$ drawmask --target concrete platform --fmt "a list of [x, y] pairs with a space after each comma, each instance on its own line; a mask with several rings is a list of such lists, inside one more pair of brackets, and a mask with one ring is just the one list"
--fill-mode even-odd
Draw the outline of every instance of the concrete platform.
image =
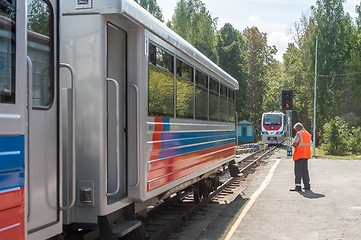
[[282, 149], [277, 155], [270, 160], [268, 166], [258, 177], [258, 181], [254, 181], [244, 197], [249, 201], [237, 212], [220, 239], [336, 239], [361, 239], [361, 159], [338, 160], [332, 159], [309, 159], [309, 167], [311, 183], [311, 191], [295, 192], [290, 192], [289, 189], [294, 187], [293, 160], [286, 158], [286, 152]]

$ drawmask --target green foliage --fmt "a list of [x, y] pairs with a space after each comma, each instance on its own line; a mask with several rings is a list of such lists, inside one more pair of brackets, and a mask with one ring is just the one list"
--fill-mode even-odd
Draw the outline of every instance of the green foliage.
[[349, 148], [352, 153], [361, 153], [361, 127], [352, 127], [350, 137]]
[[206, 8], [203, 2], [199, 0], [180, 0], [177, 4], [177, 6], [171, 22], [168, 22], [167, 25], [182, 37], [214, 62], [218, 62], [218, 56], [215, 48], [216, 38], [216, 32], [217, 18], [213, 18], [209, 12]]
[[324, 135], [323, 139], [322, 148], [330, 154], [335, 155], [344, 155], [350, 153], [361, 153], [361, 148], [360, 144], [361, 138], [361, 127], [356, 127], [358, 128], [353, 127], [350, 129], [348, 124], [343, 120], [337, 116], [329, 122], [324, 125]]
[[3, 16], [12, 19], [10, 20], [15, 20], [15, 12], [16, 12], [15, 8], [15, 4], [12, 5], [8, 3], [2, 2], [0, 5], [0, 12], [1, 16]]
[[149, 104], [148, 107], [148, 112], [150, 116], [161, 116], [174, 117], [174, 76], [167, 72], [163, 71], [156, 67], [149, 65], [149, 70], [148, 74], [149, 78], [148, 95], [148, 100]]
[[136, 2], [150, 13], [155, 17], [161, 21], [164, 22], [163, 14], [162, 13], [161, 9], [157, 3], [156, 0], [133, 0]]
[[[356, 7], [357, 16], [354, 22], [343, 7], [345, 0], [317, 0], [316, 5], [311, 7], [310, 15], [302, 15], [299, 21], [294, 24], [292, 31], [293, 43], [289, 44], [282, 63], [275, 61], [274, 56], [277, 51], [276, 47], [267, 45], [267, 35], [259, 31], [257, 27], [249, 27], [240, 32], [228, 23], [216, 32], [217, 18], [212, 17], [201, 0], [179, 0], [172, 19], [167, 25], [231, 75], [238, 80], [241, 89], [237, 92], [236, 109], [241, 119], [247, 119], [255, 124], [255, 137], [259, 135], [259, 122], [262, 112], [280, 110], [280, 100], [281, 91], [287, 89], [294, 89], [294, 109], [292, 114], [294, 122], [302, 122], [307, 129], [312, 130], [313, 120], [316, 39], [318, 35], [317, 78], [317, 101], [316, 138], [328, 152], [342, 153], [353, 152], [360, 152], [361, 97], [361, 6]], [[185, 113], [187, 108], [192, 107], [185, 101], [178, 111]], [[179, 99], [188, 98], [187, 91], [179, 92]], [[140, 2], [152, 2], [156, 4], [156, 0], [145, 0]]]
[[28, 2], [28, 21], [29, 21], [28, 25], [28, 29], [46, 36], [50, 36], [50, 31], [49, 33], [50, 25], [49, 27], [50, 19], [50, 11], [49, 7], [44, 1], [40, 0], [33, 0]]
[[267, 35], [259, 31], [257, 27], [253, 27], [251, 28], [247, 28], [243, 31], [243, 35], [246, 40], [247, 45], [246, 58], [247, 56], [248, 69], [249, 81], [248, 90], [249, 96], [247, 105], [247, 109], [249, 112], [249, 121], [255, 123], [255, 136], [258, 137], [260, 136], [260, 122], [263, 111], [264, 111], [263, 106], [266, 94], [265, 92], [267, 87], [268, 82], [267, 75], [271, 69], [275, 60], [273, 58], [277, 51], [275, 47], [267, 45]]
[[247, 73], [248, 69], [246, 56], [246, 52], [247, 48], [245, 40], [240, 32], [236, 29], [230, 24], [226, 23], [217, 33], [217, 38], [216, 49], [218, 54], [219, 60], [218, 65], [233, 77], [238, 80], [239, 85], [239, 89], [236, 94], [236, 110], [238, 113], [240, 119], [248, 119], [248, 112], [246, 107], [248, 100], [248, 75]]

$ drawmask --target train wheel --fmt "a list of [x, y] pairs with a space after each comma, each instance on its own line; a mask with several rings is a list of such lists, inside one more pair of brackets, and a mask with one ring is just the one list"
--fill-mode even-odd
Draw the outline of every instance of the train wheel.
[[203, 199], [209, 196], [209, 195], [211, 191], [212, 185], [211, 187], [211, 182], [206, 180], [202, 180], [193, 185], [193, 192], [194, 200], [197, 204], [198, 203]]
[[197, 204], [198, 203], [200, 202], [202, 198], [201, 199], [200, 187], [200, 183], [198, 182], [194, 184], [193, 187], [193, 194], [194, 200]]

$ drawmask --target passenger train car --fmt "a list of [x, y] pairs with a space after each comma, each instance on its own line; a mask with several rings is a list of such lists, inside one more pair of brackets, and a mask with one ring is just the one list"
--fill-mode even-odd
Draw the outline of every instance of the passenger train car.
[[[11, 0], [0, 0], [0, 143], [0, 239], [43, 239], [51, 237], [62, 232], [62, 215], [59, 209], [63, 207], [61, 203], [62, 192], [60, 187], [59, 166], [62, 160], [59, 142], [59, 100], [58, 96], [59, 54], [59, 12], [58, 0], [31, 0], [27, 1]], [[38, 18], [39, 14], [43, 18]]]
[[261, 128], [261, 132], [262, 142], [265, 144], [280, 144], [284, 141], [286, 130], [286, 121], [285, 114], [281, 112], [269, 112], [267, 113], [263, 113], [262, 117]]
[[[135, 211], [141, 211], [148, 205], [156, 202], [200, 180], [205, 180], [234, 158], [235, 152], [235, 92], [238, 88], [238, 82], [202, 54], [133, 1], [118, 0], [94, 1], [85, 4], [72, 1], [63, 2], [62, 36], [63, 52], [62, 60], [72, 65], [76, 72], [75, 90], [76, 94], [76, 187], [77, 198], [76, 203], [64, 220], [66, 224], [71, 224], [85, 228], [96, 226], [102, 217], [120, 211], [131, 203], [135, 203]], [[65, 125], [64, 132], [69, 132]]]
[[0, 239], [45, 239], [64, 233], [71, 234], [72, 230], [84, 229], [89, 230], [99, 229], [100, 239], [108, 239], [117, 234], [114, 222], [131, 224], [127, 233], [141, 224], [135, 220], [135, 214], [143, 214], [148, 206], [185, 188], [192, 187], [195, 198], [204, 197], [210, 189], [216, 187], [217, 172], [234, 159], [235, 151], [235, 92], [238, 88], [237, 81], [217, 66], [184, 40], [131, 0], [100, 0], [62, 1], [62, 7], [57, 0], [0, 0], [0, 220]]

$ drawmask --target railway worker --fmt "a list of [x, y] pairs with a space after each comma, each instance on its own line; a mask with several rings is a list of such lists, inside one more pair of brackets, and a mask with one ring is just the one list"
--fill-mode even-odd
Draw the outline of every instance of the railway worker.
[[301, 123], [295, 123], [294, 128], [297, 132], [294, 141], [292, 145], [295, 148], [293, 156], [294, 163], [295, 183], [295, 188], [289, 191], [301, 191], [301, 178], [303, 181], [305, 191], [306, 190], [310, 190], [310, 181], [308, 167], [308, 161], [311, 157], [311, 137], [310, 133], [306, 131]]

